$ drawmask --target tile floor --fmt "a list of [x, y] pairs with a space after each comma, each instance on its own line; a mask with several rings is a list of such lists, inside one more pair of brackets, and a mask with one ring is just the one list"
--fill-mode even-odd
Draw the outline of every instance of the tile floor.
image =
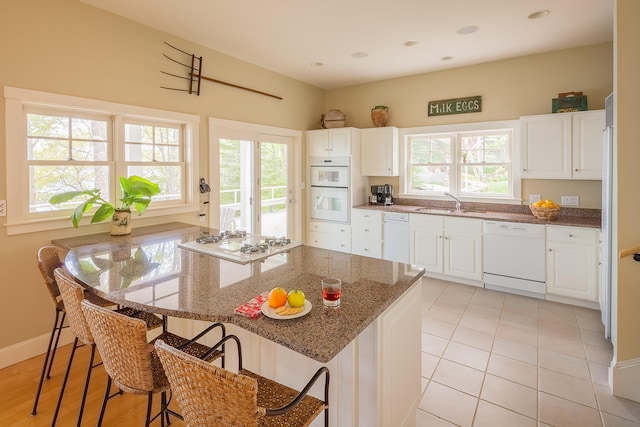
[[599, 311], [427, 278], [423, 278], [422, 377], [423, 395], [417, 412], [416, 425], [420, 427], [468, 426], [479, 427], [517, 427], [521, 426], [544, 427], [623, 427], [640, 426], [640, 403], [612, 396], [607, 383], [607, 369], [612, 357], [612, 344], [605, 339]]

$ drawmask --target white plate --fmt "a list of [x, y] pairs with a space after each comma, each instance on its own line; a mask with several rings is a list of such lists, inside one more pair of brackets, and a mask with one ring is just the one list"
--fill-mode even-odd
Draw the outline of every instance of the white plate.
[[270, 307], [268, 301], [265, 301], [261, 307], [261, 312], [266, 316], [275, 319], [293, 319], [298, 318], [304, 316], [310, 312], [312, 308], [311, 301], [305, 300], [304, 306], [304, 310], [299, 313], [291, 315], [280, 315], [275, 313], [274, 309]]

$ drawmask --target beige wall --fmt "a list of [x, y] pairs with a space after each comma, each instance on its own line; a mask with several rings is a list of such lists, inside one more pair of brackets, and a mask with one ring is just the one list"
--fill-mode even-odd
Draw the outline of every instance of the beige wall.
[[[202, 176], [209, 177], [207, 117], [216, 117], [301, 130], [315, 127], [324, 106], [324, 92], [314, 87], [126, 20], [86, 5], [76, 0], [23, 0], [0, 2], [0, 87], [10, 86], [169, 110], [200, 115], [200, 171]], [[4, 303], [0, 315], [0, 349], [49, 332], [53, 318], [53, 310], [36, 267], [35, 261], [37, 249], [54, 238], [104, 231], [107, 226], [103, 224], [87, 228], [9, 236], [0, 226], [0, 290]], [[169, 61], [163, 58], [162, 53], [173, 53], [163, 44], [165, 40], [184, 50], [204, 56], [203, 75], [282, 96], [283, 101], [213, 83], [203, 82], [201, 97], [159, 88], [179, 83], [159, 72], [171, 68]], [[5, 145], [17, 141], [5, 141], [4, 104], [0, 102], [0, 199], [6, 199], [5, 152]], [[197, 223], [197, 213], [170, 218], [186, 222]], [[142, 218], [135, 223], [143, 225], [167, 221], [167, 218], [149, 219]]]
[[[638, 223], [640, 216], [640, 193], [638, 189], [640, 154], [640, 141], [638, 135], [638, 119], [640, 112], [638, 101], [640, 97], [640, 58], [638, 47], [640, 31], [636, 21], [640, 16], [640, 3], [636, 0], [617, 0], [616, 64], [615, 83], [616, 103], [614, 126], [616, 138], [617, 179], [614, 183], [614, 203], [617, 199], [617, 207], [613, 210], [614, 228], [614, 256], [616, 252], [616, 239], [618, 250], [640, 246], [640, 227]], [[640, 323], [640, 264], [627, 257], [614, 266], [614, 285], [617, 281], [617, 342], [615, 359], [619, 362], [640, 357], [639, 327]]]
[[[579, 48], [528, 56], [442, 71], [382, 81], [329, 91], [326, 100], [326, 109], [339, 109], [347, 115], [347, 125], [361, 128], [372, 127], [370, 112], [375, 105], [385, 105], [389, 107], [389, 126], [412, 127], [468, 122], [516, 119], [522, 115], [543, 114], [551, 113], [551, 101], [559, 92], [582, 91], [588, 96], [589, 109], [604, 109], [604, 98], [613, 91], [613, 57], [612, 42]], [[580, 207], [601, 208], [601, 181], [523, 180], [522, 195], [527, 204], [529, 194], [540, 194], [544, 197], [560, 201], [561, 195], [576, 195], [580, 197]], [[427, 105], [429, 101], [470, 96], [482, 95], [482, 112], [447, 116], [427, 117]], [[371, 178], [371, 184], [390, 183], [397, 187], [399, 179], [395, 178]]]

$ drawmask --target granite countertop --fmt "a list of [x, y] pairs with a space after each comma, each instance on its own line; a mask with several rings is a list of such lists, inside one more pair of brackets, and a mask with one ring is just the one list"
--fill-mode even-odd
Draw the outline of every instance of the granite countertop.
[[[69, 250], [65, 259], [65, 266], [75, 277], [98, 294], [119, 304], [170, 316], [233, 324], [323, 363], [332, 359], [421, 277], [424, 271], [412, 269], [410, 265], [298, 245], [287, 253], [274, 255], [264, 260], [243, 265], [180, 248], [178, 244], [192, 241], [203, 234], [217, 234], [217, 230], [177, 223], [158, 226], [140, 227], [129, 236], [111, 236], [107, 233], [57, 240], [52, 243]], [[262, 315], [255, 320], [232, 313], [234, 309], [256, 296], [279, 285], [287, 290], [301, 289], [313, 306], [309, 314], [296, 319], [276, 320]], [[320, 280], [327, 276], [339, 277], [343, 283], [342, 303], [339, 309], [325, 309], [322, 303]]]
[[[417, 204], [420, 202], [407, 199], [402, 199], [390, 206], [386, 206], [366, 203], [353, 207], [360, 209], [367, 209], [385, 212], [400, 212], [405, 213], [430, 214], [468, 218], [538, 224], [570, 226], [593, 228], [601, 228], [600, 210], [594, 209], [562, 208], [560, 215], [555, 220], [544, 220], [536, 218], [530, 211], [528, 206], [495, 204], [463, 203], [462, 212], [455, 212], [452, 205], [446, 203], [428, 204]], [[429, 212], [430, 207], [433, 211]]]

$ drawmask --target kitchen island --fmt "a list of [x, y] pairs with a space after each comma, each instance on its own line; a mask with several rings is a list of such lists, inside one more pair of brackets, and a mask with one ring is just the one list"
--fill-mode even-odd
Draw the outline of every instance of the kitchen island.
[[[52, 242], [68, 250], [64, 265], [75, 278], [100, 295], [117, 303], [171, 317], [170, 329], [183, 333], [197, 332], [204, 322], [222, 322], [243, 341], [245, 367], [300, 389], [319, 365], [327, 365], [332, 373], [330, 422], [332, 426], [362, 426], [413, 425], [420, 394], [421, 291], [420, 281], [423, 271], [404, 264], [301, 246], [256, 262], [241, 264], [181, 248], [180, 244], [193, 241], [198, 237], [215, 234], [217, 230], [176, 223], [159, 226], [141, 227], [129, 236], [112, 237], [107, 233]], [[276, 286], [302, 290], [313, 307], [307, 315], [296, 319], [277, 320], [263, 315], [255, 319], [234, 314], [235, 308]], [[343, 285], [342, 305], [339, 309], [323, 309], [319, 280], [328, 276], [341, 278]], [[314, 390], [312, 394], [321, 395], [321, 390]]]

